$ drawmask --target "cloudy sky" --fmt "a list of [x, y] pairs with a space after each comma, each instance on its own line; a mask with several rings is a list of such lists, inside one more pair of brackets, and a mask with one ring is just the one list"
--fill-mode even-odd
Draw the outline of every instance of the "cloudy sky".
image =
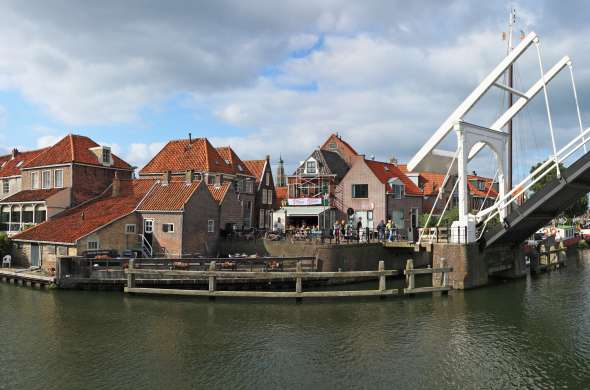
[[[406, 162], [506, 52], [500, 33], [506, 30], [509, 1], [357, 1], [319, 0], [177, 1], [0, 1], [0, 151], [14, 147], [29, 149], [50, 144], [69, 132], [87, 135], [99, 142], [112, 145], [117, 153], [139, 167], [169, 139], [185, 138], [190, 130], [194, 137], [208, 137], [216, 145], [231, 144], [243, 158], [262, 158], [269, 153], [275, 162], [281, 154], [291, 168], [332, 132], [340, 132], [358, 151], [384, 160], [392, 155]], [[512, 3], [518, 10], [516, 30], [536, 31], [541, 37], [545, 69], [567, 53], [573, 58], [584, 119], [590, 123], [590, 46], [585, 2], [523, 1]], [[550, 143], [541, 94], [516, 122], [515, 148], [520, 171], [549, 152]], [[550, 99], [560, 146], [578, 131], [568, 72], [551, 84]], [[491, 124], [502, 108], [502, 94], [494, 90], [468, 119], [481, 124]], [[517, 82], [524, 90], [540, 75], [533, 50], [516, 70]], [[492, 156], [483, 154], [476, 168], [485, 170]]]

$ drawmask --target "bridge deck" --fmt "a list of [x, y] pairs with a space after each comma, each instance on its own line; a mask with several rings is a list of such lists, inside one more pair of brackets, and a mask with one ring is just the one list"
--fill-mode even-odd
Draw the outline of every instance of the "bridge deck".
[[484, 236], [487, 247], [497, 244], [520, 243], [525, 240], [535, 232], [573, 204], [578, 199], [590, 191], [590, 153], [587, 153], [562, 172], [562, 178], [553, 180], [547, 184], [522, 205], [514, 209], [506, 218], [507, 226], [497, 226], [486, 231]]

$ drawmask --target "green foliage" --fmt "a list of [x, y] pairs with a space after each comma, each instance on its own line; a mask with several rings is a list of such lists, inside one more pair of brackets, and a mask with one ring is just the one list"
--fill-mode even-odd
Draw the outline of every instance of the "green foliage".
[[11, 242], [6, 234], [7, 233], [0, 233], [0, 258], [6, 255], [11, 253]]
[[580, 240], [577, 245], [579, 249], [586, 249], [590, 248], [590, 245], [584, 240]]
[[[428, 227], [433, 227], [437, 225], [440, 219], [440, 226], [444, 226], [451, 225], [453, 221], [460, 219], [458, 218], [459, 212], [458, 207], [454, 207], [454, 208], [447, 210], [440, 218], [433, 215], [428, 224]], [[426, 222], [428, 218], [428, 214], [422, 214], [420, 217], [420, 226], [426, 227]]]
[[[586, 213], [588, 209], [588, 199], [587, 195], [582, 195], [571, 207], [564, 211], [564, 215], [570, 218], [582, 215]], [[553, 180], [557, 177], [557, 173], [555, 169], [553, 169], [536, 183], [531, 187], [531, 191], [536, 192], [545, 186], [549, 182]], [[531, 168], [530, 173], [531, 173], [543, 163], [541, 162], [535, 165]], [[565, 170], [565, 166], [560, 163], [559, 166], [561, 171]]]

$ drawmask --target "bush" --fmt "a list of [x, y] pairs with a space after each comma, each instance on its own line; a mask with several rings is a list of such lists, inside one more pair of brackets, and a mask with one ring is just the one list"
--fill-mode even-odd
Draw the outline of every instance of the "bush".
[[0, 233], [0, 258], [6, 255], [11, 253], [11, 242], [6, 233]]
[[587, 241], [583, 239], [579, 241], [577, 245], [579, 249], [586, 249], [590, 248], [590, 245], [586, 242]]

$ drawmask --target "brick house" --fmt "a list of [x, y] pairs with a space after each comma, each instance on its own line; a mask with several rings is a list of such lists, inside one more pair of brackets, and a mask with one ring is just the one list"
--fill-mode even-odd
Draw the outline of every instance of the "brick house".
[[266, 156], [265, 160], [245, 160], [244, 162], [250, 171], [256, 178], [256, 194], [254, 210], [253, 225], [261, 229], [272, 229], [272, 212], [277, 209], [277, 199], [274, 180], [270, 160], [270, 156]]
[[361, 220], [363, 227], [375, 228], [381, 220], [386, 221], [390, 219], [409, 237], [413, 237], [419, 222], [418, 218], [422, 210], [422, 203], [423, 191], [394, 164], [365, 159], [364, 156], [358, 155], [353, 158], [351, 167], [340, 183], [345, 209], [351, 208], [354, 212], [353, 222]]
[[[133, 167], [112, 153], [109, 147], [99, 145], [88, 137], [72, 134], [65, 137], [49, 148], [44, 149], [18, 167], [20, 171], [20, 190], [0, 200], [0, 226], [11, 234], [44, 221], [65, 210], [100, 195], [111, 185], [115, 174], [121, 179], [131, 179], [133, 172]], [[12, 161], [21, 161], [18, 158]]]
[[184, 177], [189, 171], [194, 180], [201, 180], [210, 185], [221, 185], [228, 182], [233, 185], [241, 203], [241, 220], [237, 224], [239, 228], [251, 226], [253, 213], [255, 193], [254, 191], [255, 179], [247, 169], [245, 165], [231, 148], [220, 148], [222, 152], [212, 146], [206, 138], [191, 139], [193, 138], [169, 141], [157, 155], [142, 168], [138, 175], [142, 178], [159, 177], [170, 171], [171, 177]]
[[22, 152], [15, 148], [10, 155], [0, 156], [0, 181], [1, 185], [0, 190], [0, 201], [22, 190], [22, 174], [21, 167], [41, 153], [47, 148]]
[[235, 190], [234, 186], [230, 183], [227, 182], [220, 185], [208, 185], [208, 189], [216, 203], [217, 207], [217, 214], [219, 222], [219, 228], [222, 235], [230, 234], [236, 227], [238, 227], [243, 218], [242, 213], [242, 203], [239, 198], [239, 194]]
[[218, 237], [216, 204], [203, 182], [199, 181], [161, 180], [137, 179], [133, 180], [119, 180], [116, 176], [111, 186], [98, 197], [63, 212], [52, 219], [24, 231], [14, 236], [16, 262], [24, 266], [38, 266], [48, 271], [55, 267], [57, 256], [68, 256], [83, 255], [85, 251], [110, 250], [120, 254], [131, 250], [144, 252], [149, 251], [153, 255], [174, 257], [199, 254], [211, 255], [216, 253], [216, 245]]

